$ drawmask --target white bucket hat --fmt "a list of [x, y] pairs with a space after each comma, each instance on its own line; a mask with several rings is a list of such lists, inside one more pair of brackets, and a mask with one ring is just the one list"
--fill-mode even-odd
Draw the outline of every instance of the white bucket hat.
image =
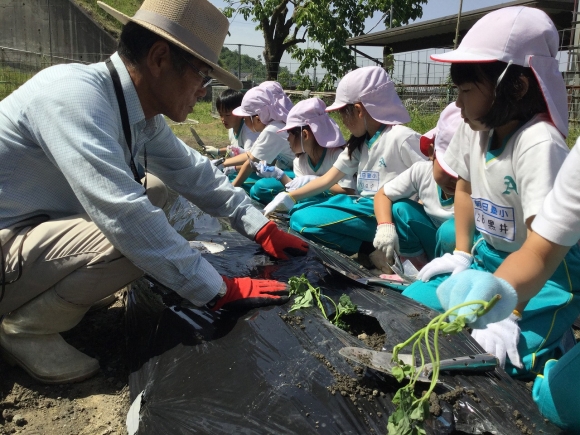
[[214, 6], [206, 0], [145, 0], [133, 17], [129, 17], [100, 1], [96, 1], [99, 6], [123, 24], [127, 24], [130, 20], [155, 33], [206, 63], [212, 69], [209, 75], [215, 78], [229, 87], [238, 90], [242, 88], [242, 84], [236, 77], [219, 66], [218, 61], [229, 26], [228, 19]]
[[556, 60], [559, 44], [559, 36], [554, 24], [546, 13], [538, 9], [520, 6], [513, 6], [493, 11], [478, 20], [467, 33], [456, 50], [440, 54], [434, 54], [429, 57], [435, 61], [455, 63], [479, 63], [501, 61], [531, 68], [537, 79], [545, 100], [553, 123], [565, 137], [568, 133], [568, 113], [566, 88]]
[[273, 95], [277, 99], [278, 103], [284, 107], [287, 112], [288, 112], [292, 109], [293, 105], [292, 101], [288, 97], [284, 91], [280, 83], [275, 81], [264, 81], [258, 86], [268, 89]]
[[240, 107], [235, 108], [232, 112], [233, 115], [241, 117], [258, 115], [260, 120], [263, 124], [267, 125], [274, 121], [280, 121], [285, 123], [288, 113], [282, 105], [277, 100], [269, 90], [264, 87], [257, 86], [251, 89], [245, 93]]
[[299, 102], [291, 109], [287, 116], [286, 127], [278, 131], [280, 132], [285, 131], [298, 127], [309, 126], [318, 144], [325, 148], [336, 148], [344, 145], [345, 141], [339, 128], [335, 121], [331, 119], [325, 111], [326, 107], [325, 103], [319, 98], [311, 98]]
[[424, 134], [420, 140], [420, 145], [422, 153], [427, 156], [429, 155], [429, 145], [434, 143], [435, 157], [442, 168], [446, 173], [458, 179], [458, 174], [450, 168], [450, 167], [444, 160], [445, 153], [453, 136], [462, 122], [461, 111], [454, 102], [448, 105], [441, 113], [437, 123], [436, 127]]
[[342, 108], [349, 104], [361, 102], [369, 114], [372, 118], [381, 123], [394, 125], [407, 123], [411, 120], [407, 111], [396, 92], [394, 84], [384, 69], [376, 66], [369, 66], [356, 69], [345, 75], [341, 80], [337, 88], [336, 93], [335, 102], [325, 110], [328, 112], [334, 111]]

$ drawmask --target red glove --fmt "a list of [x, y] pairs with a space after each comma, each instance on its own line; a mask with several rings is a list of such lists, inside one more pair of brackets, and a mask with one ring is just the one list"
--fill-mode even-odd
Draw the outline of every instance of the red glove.
[[289, 292], [287, 284], [272, 280], [265, 280], [246, 278], [232, 278], [222, 277], [227, 287], [226, 294], [218, 300], [211, 310], [215, 311], [221, 308], [229, 310], [242, 310], [270, 305], [277, 304], [283, 304], [289, 300]]
[[260, 244], [267, 253], [279, 259], [285, 260], [288, 259], [285, 252], [292, 255], [305, 255], [308, 250], [309, 246], [308, 244], [297, 237], [288, 233], [279, 230], [274, 222], [271, 221], [259, 230], [255, 238], [255, 241]]

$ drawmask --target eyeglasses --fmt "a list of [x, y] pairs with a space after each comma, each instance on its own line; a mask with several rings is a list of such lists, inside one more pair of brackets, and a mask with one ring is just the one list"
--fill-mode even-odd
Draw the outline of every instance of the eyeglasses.
[[[189, 61], [189, 60], [182, 56], [183, 59], [194, 71], [196, 73], [202, 78], [202, 86], [203, 88], [207, 87], [210, 83], [212, 79], [213, 78], [206, 74], [201, 71]], [[210, 68], [210, 72], [212, 71]]]

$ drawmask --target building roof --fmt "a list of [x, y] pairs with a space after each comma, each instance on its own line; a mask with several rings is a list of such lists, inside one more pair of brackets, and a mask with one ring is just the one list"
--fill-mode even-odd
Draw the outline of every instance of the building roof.
[[[392, 48], [393, 53], [405, 52], [440, 47], [452, 47], [455, 36], [457, 19], [457, 14], [403, 26], [347, 39], [346, 44], [360, 46], [380, 46]], [[461, 13], [460, 28], [460, 39], [472, 26], [480, 18], [491, 11], [510, 6], [527, 6], [539, 8], [547, 13], [554, 22], [558, 30], [571, 28], [574, 8], [574, 0], [520, 0]]]

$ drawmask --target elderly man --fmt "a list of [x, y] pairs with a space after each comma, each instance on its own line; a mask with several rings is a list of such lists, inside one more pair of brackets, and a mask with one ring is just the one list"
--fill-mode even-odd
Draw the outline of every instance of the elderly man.
[[[164, 121], [163, 114], [175, 121], [183, 121], [204, 93], [211, 76], [238, 90], [242, 83], [216, 64], [229, 24], [219, 10], [205, 0], [146, 0], [137, 13], [130, 18], [99, 2], [101, 7], [125, 24], [117, 52], [105, 62], [91, 65], [58, 65], [42, 71], [0, 103], [0, 249], [2, 274], [0, 284], [0, 350], [7, 361], [18, 364], [34, 378], [45, 383], [75, 382], [88, 378], [99, 370], [98, 362], [67, 344], [59, 333], [75, 326], [94, 302], [106, 297], [146, 272], [193, 303], [216, 310], [259, 306], [287, 301], [286, 285], [273, 281], [223, 277], [170, 226], [161, 208], [166, 184], [213, 216], [228, 216], [234, 229], [260, 244], [271, 255], [285, 260], [284, 250], [304, 254], [308, 246], [299, 239], [279, 230], [252, 206], [242, 190], [233, 188], [226, 178], [206, 159], [177, 139]], [[144, 180], [139, 174], [137, 161], [146, 169]]]

